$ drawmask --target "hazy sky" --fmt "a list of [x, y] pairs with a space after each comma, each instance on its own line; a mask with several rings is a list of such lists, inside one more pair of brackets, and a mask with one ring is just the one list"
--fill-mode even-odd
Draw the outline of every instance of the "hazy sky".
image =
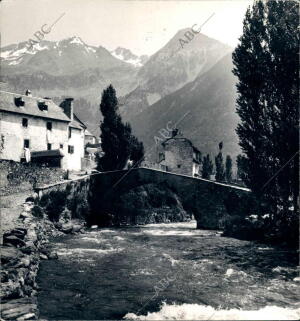
[[110, 50], [114, 49], [118, 46], [127, 48], [138, 54], [153, 54], [170, 40], [179, 29], [190, 27], [195, 24], [201, 25], [204, 21], [214, 13], [214, 15], [202, 29], [203, 33], [233, 47], [237, 44], [238, 38], [241, 34], [243, 17], [248, 6], [252, 4], [252, 0], [194, 1], [179, 1], [113, 0], [2, 0], [0, 6], [1, 47], [10, 44], [26, 41], [45, 24], [50, 25], [63, 14], [63, 16], [44, 38], [48, 40], [59, 40], [76, 35], [88, 44], [97, 46], [101, 45]]

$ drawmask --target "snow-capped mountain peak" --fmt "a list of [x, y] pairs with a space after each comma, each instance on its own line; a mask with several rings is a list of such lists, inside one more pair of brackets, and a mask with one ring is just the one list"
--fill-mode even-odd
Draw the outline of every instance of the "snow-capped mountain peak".
[[115, 50], [111, 51], [111, 54], [116, 58], [125, 62], [133, 65], [136, 67], [142, 67], [149, 57], [145, 55], [139, 56], [138, 56], [134, 54], [128, 49], [120, 47], [117, 47]]
[[75, 36], [71, 38], [70, 44], [78, 44], [85, 45], [85, 44], [81, 39], [80, 37]]
[[22, 42], [21, 44], [8, 46], [2, 49], [1, 52], [1, 59], [7, 61], [9, 65], [15, 65], [20, 63], [23, 59], [25, 55], [33, 55], [40, 51], [49, 49], [49, 47], [46, 42], [38, 43], [33, 43], [30, 47], [28, 42]]

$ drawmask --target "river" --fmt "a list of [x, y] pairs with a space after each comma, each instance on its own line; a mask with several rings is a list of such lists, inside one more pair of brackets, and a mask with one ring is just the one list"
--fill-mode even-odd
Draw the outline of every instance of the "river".
[[222, 237], [218, 231], [196, 230], [196, 221], [185, 223], [156, 224], [139, 227], [92, 229], [77, 235], [68, 235], [55, 239], [52, 244], [59, 254], [59, 260], [41, 261], [38, 277], [38, 303], [41, 319], [56, 320], [94, 320], [130, 318], [165, 319], [200, 319], [204, 320], [231, 319], [250, 319], [255, 320], [300, 319], [299, 284], [297, 269], [298, 259], [296, 252], [247, 241], [238, 240], [233, 238]]

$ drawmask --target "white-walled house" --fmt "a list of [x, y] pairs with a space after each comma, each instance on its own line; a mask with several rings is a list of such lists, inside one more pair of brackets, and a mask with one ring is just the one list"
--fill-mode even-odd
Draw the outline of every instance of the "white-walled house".
[[44, 163], [50, 166], [56, 166], [64, 169], [77, 171], [81, 169], [81, 160], [84, 156], [84, 135], [86, 127], [73, 112], [73, 98], [67, 98], [58, 106], [49, 98], [32, 97], [29, 91], [24, 95], [2, 91], [0, 91], [0, 158], [6, 160], [11, 160], [19, 162], [28, 161], [39, 163]]
[[174, 173], [198, 177], [200, 175], [201, 153], [193, 144], [190, 140], [184, 137], [183, 134], [178, 131], [178, 129], [174, 129], [171, 135], [171, 137], [163, 141], [157, 150], [158, 154], [157, 162], [161, 169]]

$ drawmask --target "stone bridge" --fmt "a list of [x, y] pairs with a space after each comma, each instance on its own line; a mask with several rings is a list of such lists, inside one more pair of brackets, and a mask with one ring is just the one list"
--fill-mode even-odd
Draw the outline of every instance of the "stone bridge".
[[115, 171], [97, 174], [90, 176], [90, 187], [89, 200], [91, 212], [89, 219], [90, 224], [97, 224], [101, 226], [131, 224], [141, 224], [157, 222], [151, 215], [155, 212], [158, 217], [168, 217], [174, 221], [183, 220], [193, 215], [197, 222], [197, 228], [216, 229], [222, 228], [224, 220], [228, 215], [248, 215], [253, 206], [252, 194], [249, 189], [213, 181], [146, 168], [138, 168], [136, 169]]

